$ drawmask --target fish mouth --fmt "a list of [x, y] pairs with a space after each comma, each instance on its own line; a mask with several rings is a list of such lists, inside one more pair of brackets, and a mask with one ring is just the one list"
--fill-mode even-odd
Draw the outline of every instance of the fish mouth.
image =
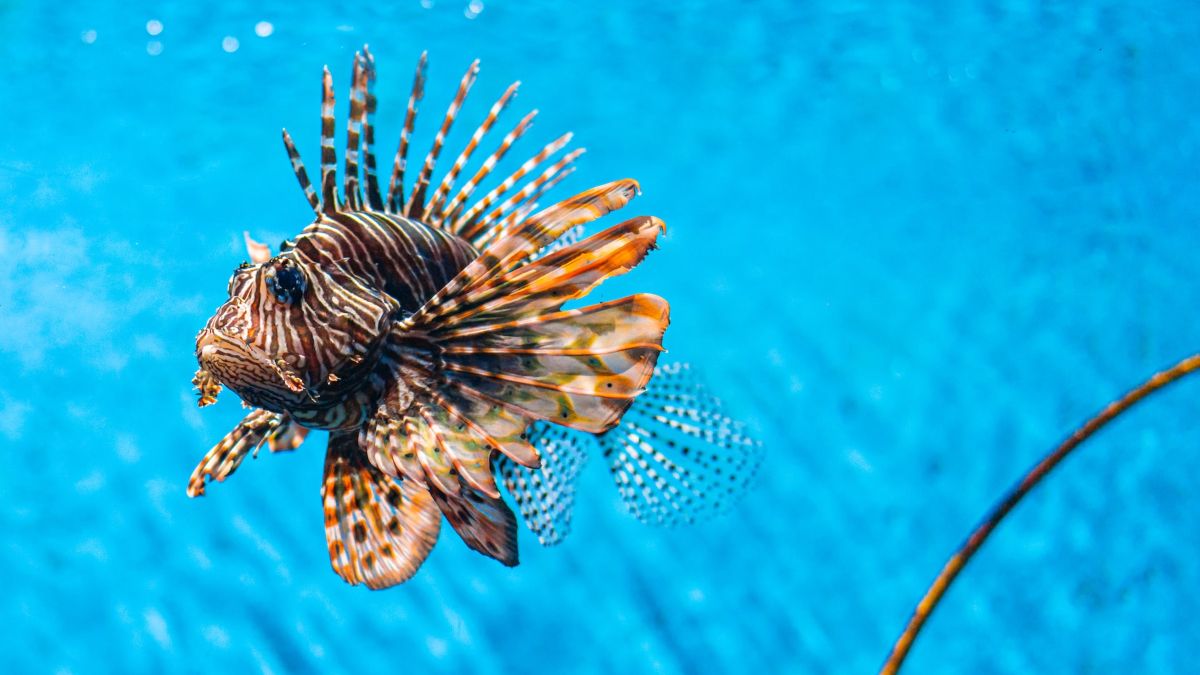
[[282, 412], [308, 397], [308, 391], [301, 376], [286, 366], [281, 359], [273, 359], [267, 354], [242, 338], [217, 329], [204, 328], [197, 337], [196, 354], [200, 366], [249, 404], [276, 412]]

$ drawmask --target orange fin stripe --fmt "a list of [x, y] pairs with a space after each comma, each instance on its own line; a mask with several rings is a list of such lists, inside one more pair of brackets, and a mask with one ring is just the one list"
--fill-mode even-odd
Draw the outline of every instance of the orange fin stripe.
[[639, 388], [635, 391], [624, 393], [616, 392], [612, 393], [594, 390], [580, 389], [555, 384], [528, 377], [501, 373], [496, 373], [477, 368], [447, 362], [444, 367], [449, 370], [499, 380], [546, 389], [579, 396], [587, 396], [618, 400], [632, 400], [645, 390]]
[[445, 347], [440, 352], [444, 354], [497, 354], [532, 355], [587, 356], [611, 354], [636, 349], [648, 349], [663, 352], [667, 351], [660, 344], [652, 342], [634, 342], [619, 346], [614, 346], [603, 349], [573, 348], [515, 348], [493, 347]]
[[454, 232], [465, 238], [470, 240], [477, 229], [473, 227], [476, 217], [491, 206], [495, 201], [502, 196], [526, 175], [570, 142], [573, 137], [573, 133], [566, 133], [545, 146], [536, 154], [525, 162], [512, 174], [455, 220], [452, 227]]
[[498, 235], [499, 227], [507, 220], [506, 216], [513, 216], [522, 210], [516, 207], [528, 198], [532, 202], [540, 196], [543, 187], [547, 190], [558, 182], [554, 179], [563, 174], [565, 169], [586, 151], [582, 147], [569, 153], [548, 168], [540, 175], [526, 184], [488, 214], [479, 218], [478, 222], [470, 224], [470, 232], [483, 233], [479, 241], [481, 246], [485, 246]]
[[[525, 317], [514, 320], [486, 325], [472, 326], [438, 333], [438, 339], [443, 342], [453, 340], [462, 340], [483, 334], [496, 333], [513, 328], [524, 328], [535, 327], [539, 324], [553, 323], [569, 319], [579, 318], [630, 305], [629, 314], [648, 317], [661, 315], [668, 310], [666, 300], [651, 294], [637, 294], [585, 307]], [[624, 341], [616, 344], [625, 345]]]
[[496, 240], [502, 237], [517, 223], [523, 220], [539, 206], [538, 200], [577, 169], [573, 166], [569, 166], [557, 173], [534, 192], [525, 203], [511, 212], [489, 229], [478, 236], [477, 242], [477, 248], [485, 248]]
[[462, 306], [455, 314], [454, 323], [460, 325], [476, 322], [479, 315], [487, 316], [532, 314], [556, 310], [569, 300], [584, 296], [606, 279], [628, 272], [640, 263], [654, 246], [663, 223], [654, 217], [639, 217], [610, 228], [575, 244], [561, 249], [494, 279], [463, 295], [459, 301]]
[[588, 190], [532, 216], [518, 226], [512, 233], [490, 246], [460, 272], [419, 310], [401, 324], [400, 329], [409, 331], [446, 322], [442, 318], [452, 314], [463, 302], [462, 297], [474, 287], [489, 282], [496, 273], [501, 274], [519, 265], [573, 226], [594, 220], [625, 205], [636, 194], [638, 187], [636, 181], [626, 179]]

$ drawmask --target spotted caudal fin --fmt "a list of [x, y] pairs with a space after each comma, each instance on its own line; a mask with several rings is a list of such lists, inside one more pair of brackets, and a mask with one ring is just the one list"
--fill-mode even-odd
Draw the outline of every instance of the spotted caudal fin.
[[333, 433], [331, 437], [326, 457], [322, 490], [327, 540], [331, 563], [335, 571], [350, 584], [364, 584], [373, 589], [390, 587], [408, 580], [425, 560], [437, 540], [441, 519], [440, 511], [426, 486], [419, 482], [388, 477], [368, 462], [353, 433]]
[[[538, 199], [573, 171], [572, 164], [583, 152], [582, 148], [559, 155], [572, 138], [568, 132], [546, 145], [504, 178], [481, 198], [472, 202], [472, 195], [531, 126], [538, 111], [527, 113], [472, 172], [464, 173], [478, 149], [516, 95], [520, 83], [512, 83], [493, 104], [447, 172], [437, 181], [433, 175], [449, 134], [479, 73], [478, 61], [473, 62], [464, 75], [411, 187], [406, 189], [410, 146], [414, 133], [418, 108], [425, 91], [427, 54], [421, 53], [385, 196], [378, 178], [374, 148], [376, 99], [372, 90], [376, 75], [374, 58], [367, 46], [355, 55], [352, 69], [341, 189], [337, 185], [334, 128], [335, 101], [332, 76], [327, 67], [323, 73], [321, 120], [321, 168], [319, 189], [314, 189], [291, 137], [284, 131], [284, 144], [294, 172], [311, 207], [318, 216], [345, 210], [373, 210], [413, 218], [463, 237], [481, 250], [536, 210]], [[455, 190], [459, 177], [471, 175], [461, 187]]]
[[530, 429], [530, 441], [540, 454], [541, 464], [536, 468], [525, 467], [504, 457], [498, 459], [497, 468], [506, 489], [512, 496], [525, 524], [543, 546], [555, 545], [569, 534], [574, 503], [577, 477], [587, 458], [586, 447], [595, 443], [594, 436], [543, 423], [536, 423]]
[[304, 440], [308, 430], [293, 422], [289, 416], [255, 408], [230, 432], [204, 456], [190, 477], [187, 488], [188, 497], [204, 495], [207, 481], [220, 482], [234, 473], [248, 455], [255, 454], [265, 444], [274, 452], [296, 449]]
[[622, 499], [632, 514], [644, 522], [669, 525], [691, 522], [721, 512], [733, 503], [752, 481], [762, 458], [761, 443], [747, 435], [744, 424], [724, 414], [720, 401], [695, 377], [689, 365], [676, 363], [660, 367], [647, 391], [627, 412], [620, 424], [599, 437], [601, 448]]
[[697, 378], [688, 364], [675, 363], [656, 367], [656, 374], [617, 427], [599, 436], [539, 423], [530, 428], [530, 441], [541, 455], [541, 467], [527, 468], [503, 458], [496, 464], [506, 490], [512, 495], [525, 524], [544, 546], [556, 544], [569, 534], [577, 476], [590, 454], [602, 454], [627, 508], [642, 521], [659, 525], [693, 522], [718, 513], [733, 504], [752, 481], [761, 460], [761, 444], [747, 435], [743, 424], [723, 413], [721, 404]]

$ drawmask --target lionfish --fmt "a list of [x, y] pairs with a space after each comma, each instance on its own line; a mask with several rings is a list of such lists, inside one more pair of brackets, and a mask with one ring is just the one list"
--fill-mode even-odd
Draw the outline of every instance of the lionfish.
[[514, 498], [525, 523], [545, 546], [559, 541], [569, 528], [575, 477], [596, 437], [625, 503], [646, 522], [674, 523], [717, 509], [745, 486], [757, 463], [756, 444], [681, 365], [657, 366], [670, 309], [664, 298], [644, 293], [569, 310], [563, 304], [585, 296], [605, 279], [630, 271], [653, 249], [664, 224], [654, 216], [638, 216], [583, 239], [582, 226], [624, 206], [639, 192], [639, 183], [628, 179], [601, 185], [538, 211], [537, 200], [573, 171], [582, 148], [560, 154], [572, 138], [567, 133], [542, 148], [478, 200], [472, 196], [533, 121], [536, 110], [521, 119], [459, 189], [454, 188], [470, 158], [518, 91], [516, 82], [498, 98], [440, 183], [432, 181], [434, 166], [479, 69], [477, 60], [468, 68], [411, 188], [406, 189], [407, 153], [426, 79], [426, 54], [419, 61], [387, 188], [380, 183], [374, 150], [374, 58], [365, 46], [354, 58], [342, 184], [337, 186], [333, 85], [326, 67], [322, 87], [320, 193], [313, 187], [289, 133], [283, 130], [284, 147], [316, 219], [276, 253], [245, 235], [250, 257], [230, 278], [227, 299], [197, 337], [199, 406], [211, 405], [224, 384], [252, 411], [202, 459], [189, 481], [188, 496], [202, 495], [209, 480], [222, 481], [264, 444], [274, 451], [297, 449], [311, 428], [329, 431], [322, 488], [328, 549], [333, 568], [347, 582], [379, 589], [408, 580], [431, 552], [444, 517], [469, 547], [510, 567], [518, 563], [516, 517], [501, 495], [500, 482]]

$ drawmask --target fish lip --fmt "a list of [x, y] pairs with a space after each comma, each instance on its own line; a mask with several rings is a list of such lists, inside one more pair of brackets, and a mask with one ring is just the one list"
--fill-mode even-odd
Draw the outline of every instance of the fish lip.
[[217, 349], [221, 344], [227, 344], [253, 357], [257, 356], [244, 339], [217, 328], [204, 327], [197, 336], [196, 351], [197, 358], [202, 366], [206, 365], [205, 360], [214, 356]]
[[[292, 402], [291, 397], [263, 383], [271, 382], [276, 370], [270, 360], [260, 351], [241, 337], [216, 328], [206, 327], [197, 336], [196, 355], [201, 368], [211, 374], [219, 383], [233, 392], [246, 403], [275, 412], [284, 412]], [[231, 364], [229, 352], [234, 352], [244, 358], [247, 363]], [[219, 351], [224, 351], [226, 358], [218, 358]]]
[[201, 330], [197, 336], [195, 352], [197, 359], [201, 366], [205, 366], [206, 357], [210, 357], [217, 346], [217, 341], [221, 339], [216, 330], [206, 327]]
[[217, 328], [206, 327], [197, 335], [196, 356], [200, 366], [215, 375], [222, 384], [237, 389], [231, 379], [224, 376], [223, 360], [216, 357], [221, 347], [238, 352], [258, 367], [271, 368], [270, 360], [241, 337]]

